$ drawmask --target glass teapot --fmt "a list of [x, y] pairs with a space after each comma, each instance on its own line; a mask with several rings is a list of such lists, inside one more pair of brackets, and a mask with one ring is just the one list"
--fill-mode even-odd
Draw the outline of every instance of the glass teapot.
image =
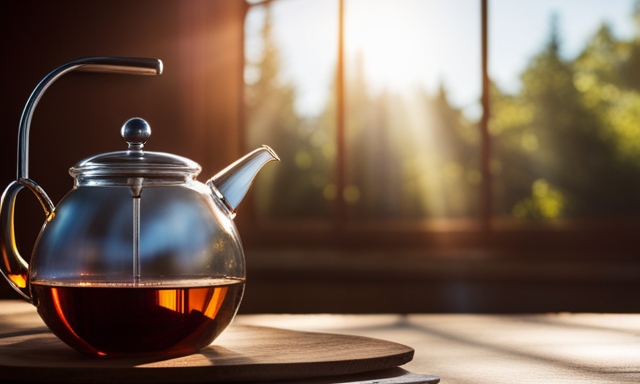
[[[53, 71], [39, 83], [26, 104], [19, 127], [17, 180], [7, 186], [0, 203], [0, 246], [3, 258], [0, 270], [11, 286], [36, 307], [41, 317], [54, 334], [76, 350], [96, 356], [151, 353], [178, 354], [194, 352], [210, 344], [231, 322], [239, 306], [244, 291], [245, 265], [241, 241], [233, 221], [236, 208], [248, 190], [256, 174], [266, 162], [279, 159], [269, 147], [263, 146], [240, 159], [203, 184], [195, 180], [202, 167], [190, 159], [170, 154], [145, 151], [144, 146], [151, 133], [149, 125], [142, 119], [134, 118], [124, 123], [120, 133], [129, 146], [126, 150], [102, 154], [80, 161], [69, 170], [75, 185], [55, 208], [47, 195], [28, 175], [28, 137], [33, 112], [44, 91], [61, 76], [74, 70], [160, 75], [163, 62], [154, 58], [91, 57], [72, 61]], [[46, 219], [33, 250], [30, 266], [20, 255], [15, 244], [13, 217], [16, 194], [25, 187], [36, 195], [45, 210]]]

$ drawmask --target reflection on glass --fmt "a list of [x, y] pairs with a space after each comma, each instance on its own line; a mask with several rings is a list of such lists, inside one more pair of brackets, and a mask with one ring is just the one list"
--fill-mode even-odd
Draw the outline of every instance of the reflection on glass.
[[491, 92], [491, 109], [490, 132], [493, 138], [494, 209], [496, 215], [535, 219], [575, 218], [613, 216], [637, 216], [640, 211], [640, 55], [640, 2], [629, 0], [607, 2], [529, 1], [514, 2], [499, 0], [491, 2], [490, 57], [490, 74], [494, 80]]
[[468, 0], [425, 2], [408, 0], [397, 1], [345, 0], [346, 127], [347, 147], [347, 184], [343, 193], [351, 217], [357, 219], [404, 219], [469, 217], [477, 214], [480, 177], [478, 129], [476, 125], [481, 88], [480, 67], [480, 10], [478, 1]]
[[252, 7], [248, 13], [245, 25], [246, 65], [245, 69], [246, 95], [246, 143], [249, 149], [264, 144], [270, 145], [282, 160], [278, 167], [265, 168], [254, 185], [253, 197], [259, 217], [272, 219], [287, 218], [329, 218], [331, 213], [331, 201], [327, 197], [333, 183], [335, 148], [335, 95], [332, 86], [334, 80], [337, 51], [338, 0], [315, 1], [311, 0], [288, 0]]

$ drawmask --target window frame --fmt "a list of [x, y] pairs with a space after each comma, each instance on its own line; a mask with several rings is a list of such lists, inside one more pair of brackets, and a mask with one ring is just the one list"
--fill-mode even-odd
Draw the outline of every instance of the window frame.
[[[247, 203], [246, 214], [238, 216], [236, 221], [241, 228], [246, 248], [332, 248], [362, 250], [375, 249], [421, 249], [439, 252], [452, 249], [461, 250], [479, 250], [495, 256], [516, 254], [535, 255], [551, 252], [559, 259], [601, 260], [605, 254], [608, 261], [639, 260], [640, 254], [635, 235], [640, 228], [640, 219], [574, 219], [542, 221], [527, 221], [493, 216], [493, 178], [490, 167], [492, 142], [488, 127], [491, 116], [490, 83], [488, 68], [488, 0], [479, 0], [481, 4], [481, 60], [480, 64], [482, 89], [481, 102], [483, 112], [478, 124], [480, 132], [480, 167], [482, 178], [480, 186], [480, 214], [476, 217], [457, 219], [434, 218], [419, 220], [351, 221], [347, 216], [347, 204], [342, 194], [338, 193], [333, 203], [331, 218], [324, 220], [259, 220], [252, 201]], [[346, 111], [344, 67], [344, 0], [339, 0], [337, 59], [336, 165], [334, 171], [338, 191], [344, 190], [346, 183], [346, 160], [348, 155], [345, 140]], [[263, 0], [247, 4], [247, 13], [252, 7], [266, 6], [279, 0]]]

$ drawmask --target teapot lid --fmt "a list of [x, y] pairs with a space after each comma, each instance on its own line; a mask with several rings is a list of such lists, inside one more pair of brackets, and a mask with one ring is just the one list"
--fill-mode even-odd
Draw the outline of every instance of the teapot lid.
[[135, 184], [140, 186], [167, 185], [177, 185], [193, 180], [201, 172], [201, 166], [192, 160], [179, 156], [167, 153], [143, 151], [144, 145], [151, 134], [151, 129], [147, 122], [139, 118], [132, 118], [122, 126], [121, 135], [128, 145], [128, 150], [106, 153], [87, 158], [75, 164], [69, 171], [77, 186], [130, 186]]

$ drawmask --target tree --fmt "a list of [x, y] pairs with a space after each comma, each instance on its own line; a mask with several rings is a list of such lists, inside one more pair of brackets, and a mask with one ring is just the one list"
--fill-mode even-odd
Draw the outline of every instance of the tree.
[[357, 192], [357, 199], [346, 199], [352, 215], [359, 219], [419, 219], [429, 217], [467, 217], [476, 213], [478, 205], [477, 191], [479, 182], [478, 166], [478, 140], [477, 129], [457, 110], [451, 107], [447, 99], [445, 88], [441, 86], [437, 95], [433, 96], [420, 88], [414, 94], [390, 92], [387, 88], [373, 94], [364, 75], [365, 63], [359, 53], [347, 76], [346, 88], [347, 100], [346, 116], [348, 171], [350, 187]]
[[281, 60], [279, 50], [273, 36], [270, 8], [266, 6], [264, 23], [261, 31], [262, 53], [260, 60], [252, 65], [258, 76], [256, 82], [246, 85], [246, 110], [247, 142], [251, 148], [270, 142], [282, 160], [277, 167], [268, 167], [258, 176], [261, 180], [255, 185], [256, 206], [260, 215], [269, 218], [302, 218], [326, 216], [328, 212], [327, 200], [323, 194], [323, 189], [329, 181], [327, 176], [329, 166], [326, 155], [322, 150], [321, 146], [315, 145], [318, 131], [327, 128], [314, 121], [300, 117], [295, 109], [295, 90], [292, 85], [284, 83], [281, 77]]
[[[554, 20], [548, 45], [531, 62], [522, 75], [522, 89], [517, 95], [504, 95], [496, 87], [492, 87], [493, 113], [491, 130], [495, 137], [495, 156], [506, 164], [501, 175], [496, 180], [498, 197], [496, 201], [500, 211], [520, 217], [547, 218], [613, 215], [640, 210], [640, 199], [635, 198], [640, 191], [640, 183], [636, 182], [639, 167], [623, 157], [620, 145], [620, 115], [628, 116], [639, 109], [640, 104], [633, 94], [625, 95], [616, 84], [620, 84], [623, 52], [622, 44], [613, 37], [605, 24], [600, 28], [579, 56], [571, 61], [565, 61], [559, 56], [560, 41]], [[637, 126], [631, 130], [640, 140], [640, 131]], [[621, 142], [629, 144], [629, 136]]]

